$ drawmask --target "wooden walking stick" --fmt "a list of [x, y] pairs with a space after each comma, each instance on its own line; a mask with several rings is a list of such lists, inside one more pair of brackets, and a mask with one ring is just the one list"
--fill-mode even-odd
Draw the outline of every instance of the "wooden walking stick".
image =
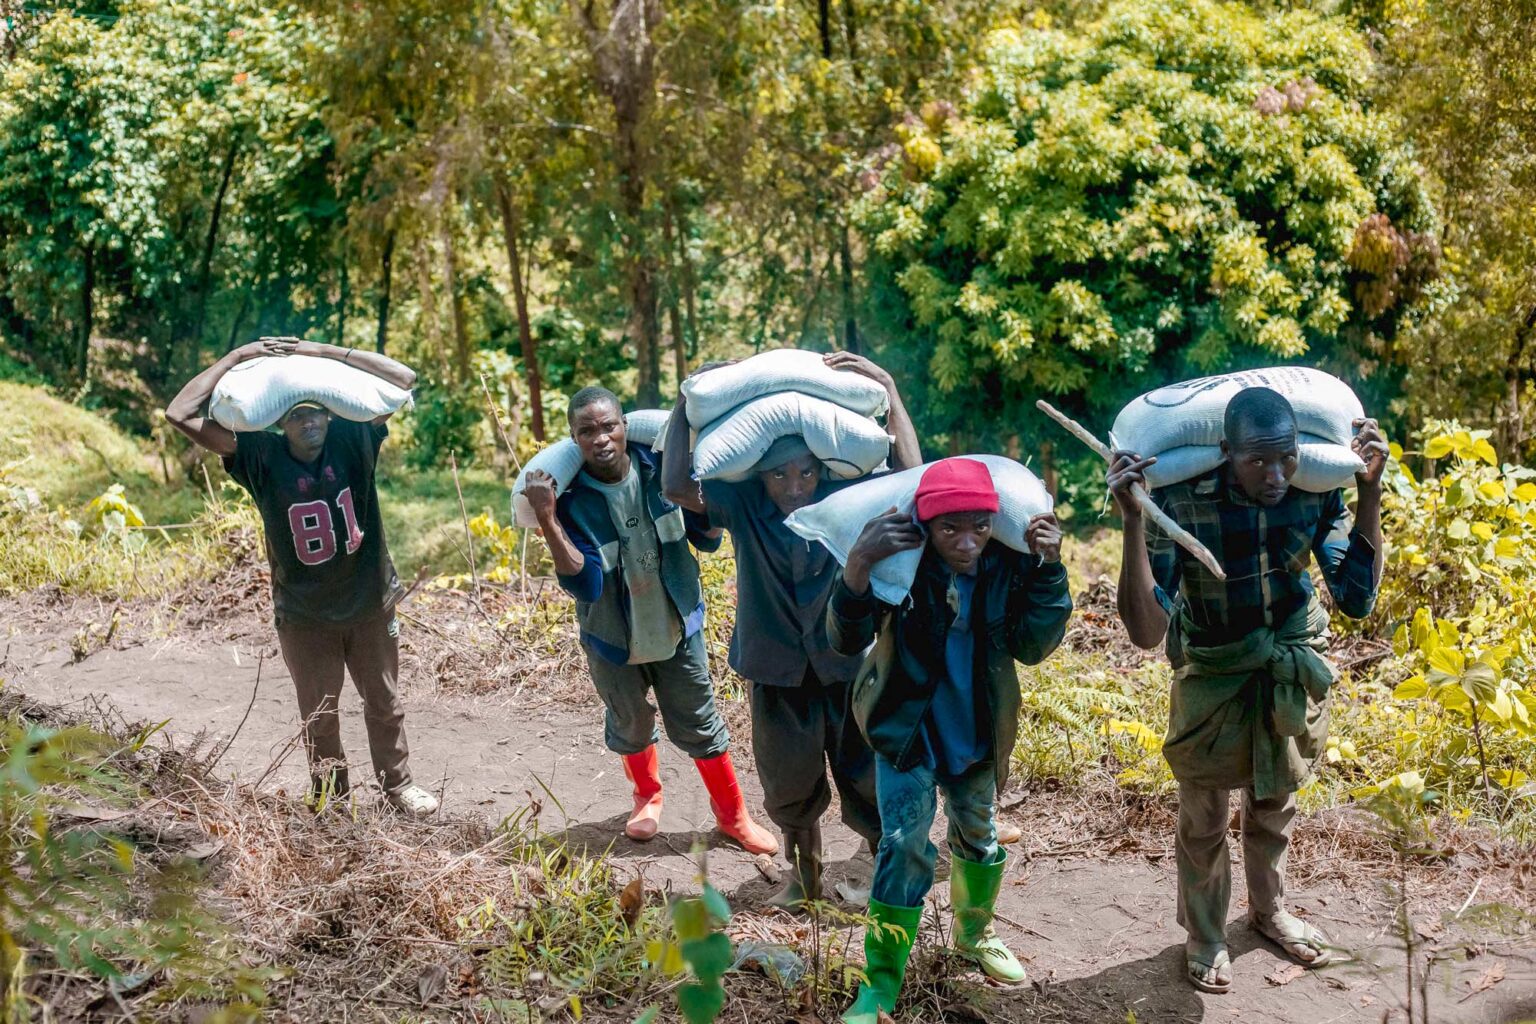
[[[1226, 580], [1226, 574], [1211, 552], [1197, 539], [1177, 524], [1160, 509], [1141, 485], [1136, 484], [1131, 487], [1132, 497], [1141, 507], [1145, 515], [1154, 522], [1173, 540], [1188, 551], [1219, 579]], [[1108, 462], [1113, 462], [1112, 450], [1085, 428], [1043, 400], [1037, 400], [1036, 406]]]

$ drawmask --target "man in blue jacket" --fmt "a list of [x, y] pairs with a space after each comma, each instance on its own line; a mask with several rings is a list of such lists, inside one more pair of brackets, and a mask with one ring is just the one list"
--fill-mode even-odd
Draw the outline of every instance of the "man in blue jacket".
[[[826, 604], [836, 578], [836, 563], [827, 547], [798, 537], [784, 523], [790, 514], [858, 481], [833, 479], [799, 436], [781, 438], [764, 453], [752, 477], [744, 482], [694, 481], [687, 456], [689, 437], [686, 398], [680, 394], [668, 430], [664, 458], [663, 481], [667, 497], [731, 533], [736, 563], [736, 610], [729, 665], [751, 684], [752, 743], [769, 818], [782, 830], [790, 874], [771, 904], [790, 909], [821, 898], [822, 840], [820, 822], [836, 786], [843, 821], [875, 849], [880, 837], [873, 753], [848, 714], [850, 689], [860, 658], [832, 651], [826, 629]], [[873, 362], [851, 352], [825, 354], [826, 366], [870, 378], [886, 388], [890, 407], [886, 427], [893, 439], [891, 462], [898, 471], [922, 463], [917, 437], [892, 376]], [[852, 887], [841, 890], [853, 903], [863, 903], [863, 895]]]
[[728, 750], [729, 732], [715, 705], [703, 630], [705, 611], [697, 561], [689, 545], [710, 552], [720, 545], [720, 531], [664, 498], [656, 456], [648, 446], [628, 443], [621, 405], [611, 390], [588, 386], [572, 397], [567, 414], [571, 435], [583, 454], [583, 470], [558, 500], [553, 479], [538, 470], [529, 474], [524, 491], [548, 544], [561, 586], [576, 598], [581, 640], [595, 687], [606, 708], [605, 742], [621, 759], [633, 786], [634, 808], [624, 831], [634, 840], [649, 840], [657, 831], [663, 802], [657, 754], [656, 707], [671, 741], [692, 757], [708, 789], [719, 829], [750, 852], [773, 854], [779, 845], [747, 812]]

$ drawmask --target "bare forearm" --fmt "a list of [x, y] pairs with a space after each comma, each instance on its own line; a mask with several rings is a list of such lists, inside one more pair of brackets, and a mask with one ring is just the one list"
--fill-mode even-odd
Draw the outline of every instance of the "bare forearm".
[[665, 433], [662, 455], [662, 479], [664, 495], [673, 503], [701, 514], [706, 511], [701, 485], [691, 477], [690, 432], [686, 412], [686, 397], [679, 396]]
[[190, 380], [167, 405], [165, 415], [170, 422], [179, 428], [200, 417], [203, 408], [211, 396], [222, 376], [239, 361], [238, 351], [227, 354]]
[[893, 439], [892, 463], [894, 469], [899, 470], [913, 468], [922, 464], [922, 456], [914, 425], [893, 380], [887, 387], [890, 407], [887, 420], [887, 427]]
[[1139, 515], [1125, 517], [1123, 529], [1123, 556], [1117, 595], [1117, 607], [1132, 642], [1145, 650], [1155, 647], [1167, 634], [1168, 616], [1155, 596], [1155, 585], [1146, 549], [1144, 519]]
[[1375, 580], [1381, 580], [1384, 566], [1385, 547], [1381, 524], [1381, 490], [1379, 486], [1372, 487], [1362, 486], [1359, 490], [1357, 499], [1355, 528], [1363, 538], [1371, 544], [1375, 552]]
[[540, 528], [551, 554], [552, 560], [557, 573], [566, 576], [573, 576], [581, 572], [585, 564], [585, 557], [570, 539], [554, 512], [538, 514]]
[[338, 360], [370, 373], [404, 389], [412, 389], [416, 380], [416, 373], [404, 364], [380, 353], [320, 343], [311, 342], [299, 350], [303, 354], [311, 354]]

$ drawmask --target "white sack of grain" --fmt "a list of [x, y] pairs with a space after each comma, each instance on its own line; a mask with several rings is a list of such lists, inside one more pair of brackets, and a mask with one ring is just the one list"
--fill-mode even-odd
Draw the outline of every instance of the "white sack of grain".
[[[824, 544], [841, 565], [846, 565], [848, 553], [869, 521], [892, 508], [913, 515], [917, 488], [928, 465], [877, 477], [843, 489], [810, 506], [794, 511], [785, 522], [798, 536]], [[999, 497], [999, 512], [993, 517], [993, 536], [1005, 545], [1026, 552], [1025, 533], [1032, 516], [1051, 511], [1053, 503], [1041, 480], [1020, 463], [1000, 455], [965, 455], [987, 466]], [[894, 555], [876, 564], [871, 571], [871, 587], [876, 597], [887, 604], [898, 605], [908, 596], [923, 550], [916, 549]]]
[[[557, 497], [565, 491], [580, 473], [583, 465], [582, 453], [574, 440], [568, 437], [549, 445], [532, 457], [519, 473], [512, 488], [512, 504], [514, 520], [518, 526], [533, 527], [538, 525], [538, 520], [524, 494], [527, 475], [534, 470], [542, 470], [554, 478]], [[625, 416], [627, 442], [651, 446], [664, 430], [669, 417], [668, 410], [635, 410]]]
[[292, 406], [305, 401], [319, 403], [335, 415], [350, 420], [364, 422], [390, 415], [411, 404], [411, 392], [368, 372], [333, 358], [301, 355], [259, 357], [238, 363], [221, 377], [211, 396], [209, 410], [214, 420], [234, 432], [263, 431], [277, 422]]
[[781, 392], [794, 392], [825, 400], [866, 417], [884, 416], [889, 408], [889, 397], [883, 386], [862, 374], [829, 368], [819, 353], [793, 349], [767, 351], [732, 364], [694, 375], [683, 382], [681, 390], [686, 399], [689, 424], [699, 431], [754, 399]]
[[696, 479], [735, 482], [750, 478], [762, 457], [778, 438], [798, 435], [831, 475], [844, 480], [864, 475], [884, 465], [890, 453], [891, 439], [879, 422], [828, 401], [796, 392], [776, 392], [751, 401], [700, 429], [692, 454], [693, 475]]

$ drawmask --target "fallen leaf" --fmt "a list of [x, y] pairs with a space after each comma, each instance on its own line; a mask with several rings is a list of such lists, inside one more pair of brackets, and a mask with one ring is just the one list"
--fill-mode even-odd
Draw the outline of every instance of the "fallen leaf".
[[69, 817], [84, 821], [106, 822], [118, 820], [130, 815], [133, 811], [82, 805], [71, 805], [63, 808], [63, 813]]
[[425, 1006], [433, 1002], [442, 994], [446, 987], [448, 972], [442, 965], [432, 965], [423, 969], [418, 976], [417, 981], [418, 992], [422, 1005]]
[[877, 1020], [877, 1024], [895, 1024], [894, 1020], [884, 1009], [878, 1011]]
[[197, 862], [205, 861], [215, 856], [224, 848], [224, 842], [216, 840], [212, 840], [195, 844], [182, 851], [180, 856], [186, 860]]
[[782, 881], [782, 875], [776, 863], [770, 855], [764, 854], [757, 856], [754, 861], [754, 865], [759, 873], [769, 882], [776, 885]]
[[621, 892], [619, 900], [622, 918], [627, 926], [633, 928], [637, 923], [644, 904], [644, 890], [642, 878], [638, 876], [627, 884]]
[[1306, 974], [1306, 968], [1296, 964], [1285, 964], [1266, 976], [1266, 982], [1273, 986], [1280, 987], [1288, 984], [1300, 978]]
[[1502, 961], [1497, 961], [1488, 968], [1474, 981], [1469, 981], [1470, 991], [1459, 1001], [1463, 1002], [1480, 993], [1488, 990], [1505, 979], [1505, 967]]

